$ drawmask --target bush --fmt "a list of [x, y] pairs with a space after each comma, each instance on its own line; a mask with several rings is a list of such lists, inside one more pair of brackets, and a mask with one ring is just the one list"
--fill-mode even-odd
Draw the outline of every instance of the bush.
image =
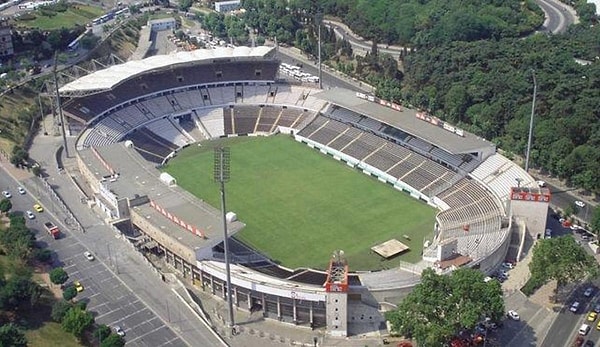
[[542, 278], [531, 277], [526, 283], [521, 290], [525, 296], [530, 296], [536, 292], [541, 286], [545, 284], [545, 282]]
[[35, 256], [36, 260], [43, 263], [47, 263], [51, 262], [52, 258], [52, 253], [49, 249], [45, 248], [46, 249], [40, 249], [35, 252]]
[[73, 304], [65, 300], [61, 300], [56, 302], [55, 302], [53, 306], [52, 305], [51, 317], [53, 321], [60, 323], [63, 319], [69, 309], [70, 310], [73, 306]]
[[63, 296], [64, 300], [70, 301], [71, 300], [77, 296], [77, 291], [75, 287], [73, 286], [68, 286], [63, 292]]

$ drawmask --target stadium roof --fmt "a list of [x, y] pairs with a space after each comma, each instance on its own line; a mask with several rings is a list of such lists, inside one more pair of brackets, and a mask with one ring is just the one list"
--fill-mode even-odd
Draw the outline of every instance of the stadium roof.
[[154, 56], [140, 60], [130, 61], [123, 64], [115, 65], [82, 77], [65, 85], [59, 89], [60, 93], [68, 94], [76, 92], [83, 92], [109, 90], [115, 86], [128, 79], [140, 74], [170, 66], [184, 64], [200, 63], [204, 61], [211, 61], [215, 59], [234, 58], [232, 59], [258, 58], [262, 58], [268, 55], [275, 48], [266, 46], [252, 47], [239, 46], [234, 48], [226, 47], [219, 47], [215, 49], [202, 49], [186, 52], [178, 52], [167, 55], [160, 55]]
[[409, 134], [422, 139], [452, 154], [459, 154], [483, 151], [491, 147], [495, 148], [495, 144], [466, 131], [462, 132], [464, 136], [460, 136], [442, 128], [422, 120], [416, 117], [417, 111], [413, 109], [402, 107], [402, 111], [399, 111], [361, 98], [356, 95], [356, 92], [340, 88], [335, 88], [314, 94], [315, 97], [320, 98], [334, 104], [377, 120], [381, 122], [402, 130]]
[[[146, 161], [135, 149], [126, 147], [124, 143], [120, 142], [106, 146], [95, 147], [99, 157], [95, 155], [92, 149], [84, 149], [79, 151], [80, 158], [88, 167], [98, 181], [110, 174], [107, 166], [111, 167], [118, 174], [118, 179], [109, 179], [104, 181], [107, 188], [119, 198], [125, 198], [134, 199], [140, 196], [145, 196], [154, 201], [171, 214], [203, 231], [207, 238], [203, 240], [195, 236], [187, 237], [191, 234], [181, 227], [174, 223], [170, 223], [169, 229], [183, 232], [187, 239], [192, 239], [196, 242], [187, 241], [188, 246], [212, 245], [222, 239], [222, 222], [219, 210], [198, 199], [178, 186], [168, 186], [159, 180], [160, 171], [155, 168], [153, 164]], [[233, 235], [243, 228], [244, 224], [238, 220], [229, 224], [229, 233]], [[156, 220], [166, 224], [166, 219], [159, 218], [159, 213], [151, 213]], [[152, 207], [144, 208], [140, 207], [141, 211], [148, 216]]]

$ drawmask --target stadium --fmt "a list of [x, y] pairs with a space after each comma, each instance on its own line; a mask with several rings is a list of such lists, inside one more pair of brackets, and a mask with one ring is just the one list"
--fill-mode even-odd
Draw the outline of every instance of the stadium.
[[[224, 47], [148, 58], [107, 67], [63, 85], [59, 90], [70, 132], [77, 135], [76, 152], [79, 169], [93, 195], [88, 197], [88, 204], [104, 212], [104, 217], [139, 250], [162, 258], [198, 288], [221, 298], [227, 298], [221, 214], [215, 200], [203, 194], [191, 194], [195, 186], [205, 186], [198, 173], [185, 173], [191, 161], [178, 163], [195, 150], [201, 152], [215, 143], [251, 148], [255, 142], [280, 141], [255, 156], [248, 154], [246, 159], [270, 157], [275, 148], [305, 148], [307, 155], [323, 157], [322, 165], [336, 164], [335, 172], [350, 172], [367, 180], [358, 184], [383, 186], [399, 200], [410, 198], [409, 205], [390, 211], [382, 210], [390, 201], [366, 200], [379, 187], [358, 188], [367, 203], [347, 206], [344, 216], [328, 217], [314, 223], [329, 223], [326, 230], [312, 230], [316, 236], [342, 225], [327, 244], [291, 228], [305, 243], [296, 245], [289, 236], [281, 236], [300, 254], [324, 248], [328, 258], [309, 262], [309, 266], [281, 260], [285, 255], [273, 257], [273, 251], [256, 246], [262, 236], [267, 241], [267, 226], [254, 226], [270, 216], [266, 214], [246, 226], [258, 209], [277, 203], [257, 205], [238, 220], [235, 210], [226, 214], [232, 262], [231, 279], [233, 302], [237, 310], [261, 311], [264, 317], [306, 327], [325, 327], [333, 337], [380, 329], [383, 307], [408, 293], [419, 280], [420, 271], [428, 267], [445, 274], [461, 266], [475, 267], [488, 274], [494, 272], [510, 252], [516, 260], [527, 230], [531, 235], [542, 235], [549, 196], [522, 168], [497, 152], [495, 144], [427, 114], [359, 92], [337, 88], [326, 90], [315, 89], [314, 84], [289, 81], [281, 75], [275, 47]], [[391, 214], [402, 214], [428, 223], [415, 225], [412, 230], [361, 234], [366, 238], [344, 233], [343, 219], [376, 213], [382, 214], [367, 221], [372, 224], [382, 223]], [[353, 271], [352, 257], [380, 265]], [[333, 209], [347, 199], [342, 195], [319, 194], [337, 200], [328, 204]], [[365, 254], [341, 253], [354, 244], [359, 244]], [[247, 197], [237, 202], [240, 211], [251, 204]], [[184, 168], [172, 174], [170, 160]], [[517, 226], [514, 216], [521, 216], [527, 227]], [[434, 211], [429, 219], [420, 215], [418, 211]], [[295, 154], [298, 163], [303, 163], [304, 154]], [[390, 225], [402, 225], [402, 220], [389, 220]], [[304, 193], [293, 191], [288, 201]]]

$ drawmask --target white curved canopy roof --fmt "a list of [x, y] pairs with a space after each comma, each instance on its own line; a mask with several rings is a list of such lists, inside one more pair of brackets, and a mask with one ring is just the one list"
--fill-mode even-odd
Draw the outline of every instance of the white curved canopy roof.
[[266, 46], [252, 47], [241, 46], [236, 48], [224, 47], [219, 47], [215, 49], [202, 49], [186, 52], [178, 52], [167, 55], [159, 55], [135, 61], [129, 61], [123, 64], [113, 66], [82, 77], [65, 85], [59, 89], [60, 93], [64, 93], [105, 90], [110, 89], [124, 81], [132, 77], [152, 70], [156, 70], [165, 67], [180, 64], [187, 64], [206, 60], [228, 58], [262, 58], [275, 48]]

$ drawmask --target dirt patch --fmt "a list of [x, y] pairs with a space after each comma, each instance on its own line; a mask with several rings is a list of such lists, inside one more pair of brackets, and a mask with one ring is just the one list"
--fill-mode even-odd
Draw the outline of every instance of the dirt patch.
[[535, 303], [548, 308], [556, 312], [560, 311], [564, 305], [568, 298], [570, 294], [575, 288], [575, 284], [569, 284], [560, 288], [558, 291], [556, 290], [557, 286], [556, 280], [552, 280], [538, 289], [534, 294], [529, 297], [529, 300]]

